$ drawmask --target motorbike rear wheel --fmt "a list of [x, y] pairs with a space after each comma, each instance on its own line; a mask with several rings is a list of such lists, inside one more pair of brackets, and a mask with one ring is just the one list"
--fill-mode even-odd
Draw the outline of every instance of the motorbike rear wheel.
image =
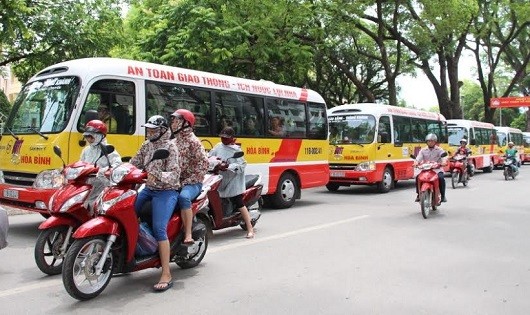
[[35, 261], [39, 269], [44, 273], [50, 275], [56, 275], [61, 273], [63, 265], [64, 257], [61, 252], [61, 248], [63, 245], [68, 232], [68, 226], [59, 226], [44, 230], [43, 230], [38, 237], [35, 246], [34, 253]]
[[433, 201], [433, 195], [431, 190], [428, 190], [420, 192], [420, 205], [423, 218], [425, 219], [429, 216], [431, 209], [431, 208]]
[[455, 189], [456, 189], [456, 187], [459, 181], [459, 174], [456, 170], [452, 172], [451, 177], [452, 188]]
[[91, 299], [97, 296], [106, 288], [112, 277], [112, 272], [114, 260], [112, 250], [108, 253], [104, 267], [101, 274], [99, 276], [95, 274], [95, 269], [105, 248], [107, 241], [106, 236], [95, 236], [88, 238], [75, 240], [68, 251], [64, 261], [63, 269], [62, 273], [63, 283], [67, 292], [73, 297], [79, 300], [86, 300]]
[[[194, 244], [190, 246], [198, 246], [196, 253], [191, 254], [189, 258], [181, 260], [177, 260], [176, 263], [179, 267], [183, 269], [187, 269], [195, 267], [202, 261], [206, 253], [208, 245], [208, 233], [204, 233], [204, 235], [194, 240]], [[205, 219], [201, 217], [197, 217], [197, 225], [204, 225], [204, 230], [209, 225], [204, 221]], [[196, 226], [192, 227], [196, 229]], [[198, 227], [199, 229], [202, 227]]]

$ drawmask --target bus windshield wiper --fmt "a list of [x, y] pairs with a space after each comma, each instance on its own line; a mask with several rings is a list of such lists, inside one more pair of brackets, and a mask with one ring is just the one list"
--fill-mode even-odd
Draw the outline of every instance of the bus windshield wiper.
[[45, 135], [35, 128], [31, 126], [29, 126], [26, 128], [38, 134], [46, 140], [48, 140], [49, 137]]
[[6, 127], [3, 128], [8, 131], [16, 140], [19, 140], [19, 138], [12, 132], [10, 128]]

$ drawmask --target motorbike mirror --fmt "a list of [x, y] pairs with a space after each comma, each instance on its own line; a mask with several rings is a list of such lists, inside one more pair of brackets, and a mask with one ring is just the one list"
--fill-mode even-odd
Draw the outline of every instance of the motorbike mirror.
[[169, 151], [166, 149], [157, 149], [153, 154], [153, 155], [150, 161], [144, 166], [144, 171], [150, 163], [155, 160], [167, 159], [165, 158], [169, 157]]
[[232, 157], [235, 158], [242, 158], [240, 157], [244, 156], [244, 152], [242, 151], [237, 151], [239, 152], [235, 152]]
[[410, 156], [412, 159], [416, 159], [416, 156], [413, 154], [410, 155]]
[[447, 156], [448, 155], [447, 152], [443, 152], [441, 155], [442, 158]]
[[109, 154], [115, 151], [115, 147], [112, 145], [103, 145], [102, 144], [101, 149], [104, 154]]
[[61, 158], [62, 157], [62, 153], [60, 147], [56, 145], [53, 148], [54, 153], [59, 157]]

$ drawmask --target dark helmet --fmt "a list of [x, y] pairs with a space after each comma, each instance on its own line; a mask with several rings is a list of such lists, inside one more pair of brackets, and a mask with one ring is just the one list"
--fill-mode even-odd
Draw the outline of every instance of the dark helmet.
[[231, 127], [227, 127], [223, 128], [219, 135], [220, 137], [225, 138], [233, 138], [235, 134], [235, 132], [233, 128]]
[[106, 136], [108, 130], [106, 124], [100, 120], [92, 120], [87, 123], [86, 122], [85, 130], [83, 134], [84, 136], [86, 135], [101, 134], [104, 136]]
[[186, 109], [178, 109], [172, 114], [171, 115], [172, 117], [181, 118], [185, 121], [189, 123], [190, 127], [193, 127], [195, 123], [195, 118], [194, 114], [190, 111]]
[[160, 115], [153, 115], [155, 116], [151, 116], [148, 120], [142, 127], [149, 128], [163, 128], [168, 129], [169, 127], [167, 120], [167, 119]]

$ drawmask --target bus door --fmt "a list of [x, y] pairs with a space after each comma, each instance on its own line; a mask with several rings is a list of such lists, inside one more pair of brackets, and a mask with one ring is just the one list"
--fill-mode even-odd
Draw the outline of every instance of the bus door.
[[122, 158], [129, 158], [135, 155], [144, 139], [142, 136], [135, 135], [136, 127], [136, 110], [135, 103], [139, 100], [136, 96], [136, 87], [134, 82], [121, 79], [104, 79], [98, 78], [88, 84], [89, 88], [76, 123], [73, 128], [70, 136], [69, 145], [69, 161], [78, 161], [81, 151], [87, 144], [83, 137], [84, 126], [89, 121], [93, 119], [98, 119], [104, 122], [107, 126], [107, 142], [113, 145]]

